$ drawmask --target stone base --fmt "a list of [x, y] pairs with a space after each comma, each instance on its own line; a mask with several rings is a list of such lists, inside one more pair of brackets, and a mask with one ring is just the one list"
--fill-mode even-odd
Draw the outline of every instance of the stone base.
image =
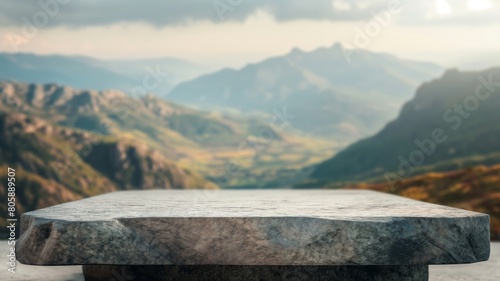
[[186, 265], [178, 266], [170, 265], [146, 266], [142, 265], [134, 266], [92, 265], [83, 265], [83, 271], [86, 281], [157, 281], [184, 280], [201, 281], [226, 280], [230, 281], [249, 280], [278, 280], [297, 281], [301, 280], [324, 281], [336, 280], [351, 281], [428, 281], [428, 265], [400, 266], [241, 266], [219, 265]]

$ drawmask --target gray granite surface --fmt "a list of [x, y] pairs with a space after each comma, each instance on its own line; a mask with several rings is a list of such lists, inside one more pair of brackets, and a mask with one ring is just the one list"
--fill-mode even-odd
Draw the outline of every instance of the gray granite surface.
[[28, 264], [48, 265], [79, 264], [151, 265], [342, 265], [407, 265], [472, 263], [486, 260], [489, 256], [489, 219], [487, 215], [415, 201], [395, 196], [368, 191], [324, 190], [260, 190], [220, 191], [214, 195], [193, 201], [201, 191], [174, 190], [116, 192], [23, 214], [22, 220], [22, 235], [17, 246], [18, 261]]

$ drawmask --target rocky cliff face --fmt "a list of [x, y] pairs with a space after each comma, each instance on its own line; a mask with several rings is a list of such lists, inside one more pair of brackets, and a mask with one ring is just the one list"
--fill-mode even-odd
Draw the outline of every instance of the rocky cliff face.
[[174, 164], [157, 151], [151, 149], [144, 145], [136, 145], [123, 142], [108, 142], [96, 145], [93, 149], [93, 151], [83, 158], [87, 163], [117, 184], [120, 189], [149, 189], [161, 187], [167, 189], [173, 189], [182, 188], [186, 189], [197, 188], [204, 188], [212, 189], [216, 186], [195, 174]]

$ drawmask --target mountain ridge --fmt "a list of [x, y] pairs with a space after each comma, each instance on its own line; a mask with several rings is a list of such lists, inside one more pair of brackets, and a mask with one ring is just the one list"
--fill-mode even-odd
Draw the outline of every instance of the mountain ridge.
[[399, 59], [393, 56], [365, 51], [358, 51], [351, 63], [347, 62], [341, 46], [335, 45], [329, 48], [321, 48], [307, 53], [296, 48], [286, 55], [268, 58], [257, 63], [250, 64], [238, 69], [226, 69], [203, 75], [195, 79], [178, 84], [167, 96], [170, 100], [204, 109], [217, 110], [231, 109], [246, 113], [258, 112], [269, 113], [275, 108], [287, 107], [289, 111], [301, 117], [291, 121], [291, 125], [300, 130], [315, 135], [351, 140], [368, 135], [394, 116], [398, 107], [411, 96], [415, 86], [441, 72], [441, 68], [435, 64], [414, 62]]
[[152, 91], [159, 95], [166, 95], [173, 86], [182, 81], [188, 80], [209, 71], [208, 68], [196, 65], [190, 62], [174, 58], [139, 59], [121, 60], [105, 60], [84, 56], [46, 55], [39, 55], [31, 53], [0, 53], [0, 80], [9, 80], [27, 83], [55, 83], [67, 85], [77, 88], [83, 88], [99, 90], [115, 89], [130, 93], [135, 87], [142, 86], [144, 77], [152, 73], [158, 76], [160, 80]]
[[[449, 70], [439, 78], [424, 84], [417, 90], [414, 99], [404, 105], [398, 117], [373, 136], [356, 142], [330, 159], [319, 165], [310, 177], [320, 181], [352, 181], [365, 180], [386, 174], [406, 177], [408, 173], [412, 175], [427, 167], [447, 160], [448, 166], [441, 164], [439, 170], [443, 171], [461, 168], [460, 162], [468, 165], [480, 164], [485, 161], [498, 164], [499, 159], [496, 153], [500, 152], [499, 142], [500, 129], [498, 125], [500, 115], [497, 109], [500, 104], [499, 86], [500, 68], [492, 68], [479, 72], [462, 72], [456, 69]], [[480, 157], [477, 161], [467, 160], [467, 158]]]

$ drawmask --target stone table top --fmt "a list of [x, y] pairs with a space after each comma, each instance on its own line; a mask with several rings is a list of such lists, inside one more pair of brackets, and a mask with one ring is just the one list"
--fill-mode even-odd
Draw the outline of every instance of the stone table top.
[[26, 213], [21, 218], [21, 236], [17, 244], [17, 258], [21, 263], [43, 265], [109, 264], [124, 265], [208, 265], [212, 264], [227, 265], [410, 265], [470, 263], [487, 260], [489, 256], [489, 215], [415, 201], [396, 196], [370, 191], [348, 190], [226, 190], [218, 191], [174, 190], [151, 190], [115, 192]]

